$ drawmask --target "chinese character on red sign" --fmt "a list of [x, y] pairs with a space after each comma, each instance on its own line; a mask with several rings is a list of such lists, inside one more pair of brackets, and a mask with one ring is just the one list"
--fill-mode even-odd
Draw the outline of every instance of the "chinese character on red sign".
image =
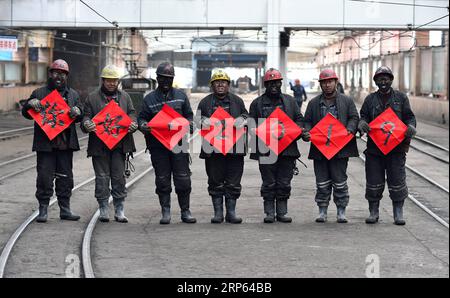
[[387, 155], [391, 151], [397, 146], [404, 140], [407, 127], [398, 117], [393, 110], [389, 107], [369, 124], [370, 128], [371, 128], [368, 134], [383, 154]]
[[335, 118], [332, 114], [328, 113], [325, 117], [320, 120], [310, 131], [311, 137], [311, 141], [324, 156], [329, 160], [333, 158], [347, 143], [351, 141], [354, 136], [353, 134], [347, 132], [346, 128], [339, 120]]
[[160, 112], [156, 114], [154, 118], [148, 122], [148, 127], [151, 127], [151, 132], [164, 146], [170, 150], [172, 150], [189, 130], [189, 121], [183, 117], [177, 112], [172, 108], [165, 103]]
[[211, 125], [209, 128], [203, 129], [200, 132], [201, 136], [208, 142], [213, 146], [219, 150], [225, 156], [235, 144], [242, 136], [245, 132], [245, 128], [236, 129], [234, 126], [235, 119], [225, 110], [221, 106], [210, 116]]
[[96, 129], [95, 133], [104, 143], [107, 147], [111, 150], [127, 135], [129, 127], [132, 121], [130, 117], [124, 112], [116, 102], [112, 100], [91, 120], [96, 124]]
[[278, 155], [295, 140], [302, 133], [302, 129], [288, 116], [279, 108], [276, 108], [274, 112], [260, 125], [258, 127], [256, 130], [256, 134], [274, 153]]
[[54, 90], [41, 101], [42, 108], [40, 112], [37, 112], [33, 109], [29, 109], [28, 112], [31, 116], [46, 134], [51, 141], [60, 133], [68, 127], [74, 120], [68, 115], [70, 108], [61, 96], [58, 91]]

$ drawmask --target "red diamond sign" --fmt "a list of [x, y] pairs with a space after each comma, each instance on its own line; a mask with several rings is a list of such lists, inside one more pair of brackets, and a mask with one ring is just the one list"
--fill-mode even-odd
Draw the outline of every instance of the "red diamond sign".
[[57, 90], [54, 90], [41, 101], [42, 108], [40, 112], [36, 112], [34, 109], [30, 109], [27, 111], [30, 115], [47, 135], [49, 140], [53, 140], [56, 136], [67, 128], [75, 120], [69, 116], [70, 106], [66, 103]]
[[130, 117], [125, 113], [115, 101], [110, 101], [92, 120], [96, 125], [96, 129], [95, 133], [104, 143], [107, 147], [111, 150], [117, 145], [128, 132], [128, 129], [132, 121]]
[[235, 119], [224, 109], [222, 107], [218, 107], [214, 113], [210, 117], [211, 124], [210, 128], [204, 129], [200, 131], [201, 136], [208, 142], [217, 149], [225, 156], [240, 138], [241, 138], [245, 131], [245, 128], [236, 129], [234, 126]]
[[170, 150], [172, 150], [189, 130], [189, 121], [183, 117], [177, 112], [172, 108], [166, 104], [164, 104], [161, 110], [153, 119], [148, 122], [148, 126], [151, 127], [151, 132], [164, 146]]
[[383, 154], [387, 155], [391, 151], [404, 140], [407, 127], [398, 117], [390, 107], [382, 113], [372, 121], [369, 125], [371, 129], [368, 134]]
[[311, 137], [311, 141], [325, 157], [329, 160], [335, 156], [354, 136], [353, 134], [347, 132], [346, 128], [339, 120], [335, 118], [332, 114], [328, 113], [325, 117], [320, 120], [310, 131]]
[[258, 127], [256, 130], [256, 134], [272, 151], [278, 155], [295, 140], [302, 133], [302, 129], [279, 108], [276, 108], [268, 118], [262, 123]]

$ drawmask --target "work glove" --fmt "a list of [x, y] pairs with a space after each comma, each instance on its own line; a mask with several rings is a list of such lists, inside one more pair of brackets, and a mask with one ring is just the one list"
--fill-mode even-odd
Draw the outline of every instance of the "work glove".
[[303, 131], [301, 135], [302, 140], [306, 142], [309, 142], [311, 138], [310, 132], [308, 131]]
[[33, 108], [36, 112], [38, 112], [42, 109], [42, 105], [39, 99], [35, 98], [34, 98], [30, 100], [29, 99], [28, 103], [32, 109]]
[[151, 132], [151, 127], [149, 127], [147, 122], [145, 122], [141, 124], [139, 128], [140, 131], [145, 134], [145, 133], [150, 132]]
[[244, 127], [247, 123], [246, 119], [243, 117], [240, 116], [236, 118], [234, 123], [234, 127], [237, 127], [235, 128], [240, 129]]
[[414, 126], [410, 124], [410, 126], [409, 124], [405, 133], [405, 137], [409, 138], [413, 138], [416, 134], [416, 132], [417, 132], [415, 127]]
[[132, 121], [128, 129], [129, 134], [130, 133], [134, 133], [138, 128], [138, 124], [134, 121]]
[[89, 119], [90, 120], [85, 120], [83, 123], [83, 125], [84, 127], [87, 132], [91, 132], [96, 130], [96, 126], [94, 122], [93, 121]]
[[71, 118], [75, 118], [81, 115], [81, 110], [77, 107], [75, 106], [71, 108], [69, 112], [69, 115]]
[[364, 134], [369, 132], [370, 130], [369, 124], [365, 121], [364, 120], [360, 120], [359, 124], [358, 125], [358, 129], [360, 132], [362, 137], [363, 134], [364, 136]]

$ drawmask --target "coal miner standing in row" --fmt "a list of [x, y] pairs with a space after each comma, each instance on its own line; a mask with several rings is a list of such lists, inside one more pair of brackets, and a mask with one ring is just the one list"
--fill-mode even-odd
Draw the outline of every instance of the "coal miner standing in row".
[[[171, 209], [171, 191], [172, 193], [171, 181], [172, 175], [174, 181], [175, 189], [181, 211], [181, 220], [186, 223], [195, 223], [196, 219], [192, 216], [190, 211], [191, 175], [189, 164], [189, 154], [187, 150], [182, 150], [179, 152], [174, 152], [166, 148], [150, 133], [152, 128], [148, 126], [148, 122], [159, 113], [165, 104], [171, 107], [190, 122], [190, 132], [193, 133], [193, 114], [188, 97], [182, 90], [172, 87], [175, 74], [173, 65], [167, 62], [163, 62], [158, 66], [156, 71], [158, 86], [156, 90], [151, 92], [144, 98], [142, 108], [138, 118], [139, 128], [145, 135], [147, 149], [149, 149], [152, 164], [155, 171], [155, 176], [156, 192], [159, 197], [162, 213], [160, 224], [169, 224], [171, 219], [170, 211]], [[187, 145], [186, 135], [181, 143]]]
[[69, 73], [69, 67], [66, 61], [59, 59], [53, 62], [50, 67], [47, 85], [33, 91], [30, 97], [23, 106], [22, 111], [23, 116], [28, 119], [33, 119], [28, 112], [29, 108], [41, 113], [44, 108], [40, 101], [56, 89], [70, 108], [69, 116], [75, 120], [64, 130], [51, 140], [36, 122], [34, 124], [34, 134], [32, 150], [36, 151], [37, 159], [37, 164], [36, 197], [39, 202], [39, 213], [37, 218], [37, 222], [46, 222], [48, 217], [48, 208], [50, 199], [53, 194], [54, 182], [55, 180], [55, 190], [60, 210], [60, 218], [64, 220], [79, 220], [80, 216], [73, 214], [70, 208], [70, 200], [74, 184], [73, 179], [73, 151], [80, 150], [79, 146], [75, 123], [81, 121], [82, 117], [82, 110], [78, 93], [73, 89], [67, 86], [67, 80]]
[[[124, 202], [127, 195], [125, 173], [126, 154], [131, 154], [136, 151], [134, 140], [132, 135], [138, 128], [136, 120], [135, 111], [130, 96], [124, 91], [118, 89], [120, 74], [118, 68], [113, 65], [108, 65], [102, 71], [101, 76], [102, 80], [100, 88], [89, 94], [85, 101], [84, 108], [84, 116], [81, 128], [84, 132], [89, 133], [89, 138], [87, 152], [88, 157], [92, 157], [92, 162], [95, 173], [95, 194], [99, 207], [100, 213], [99, 220], [103, 222], [109, 222], [109, 206], [108, 202], [110, 195], [112, 196], [115, 213], [114, 217], [116, 221], [124, 223], [128, 222], [127, 218], [124, 214]], [[96, 124], [91, 120], [112, 101], [115, 101], [124, 112], [133, 120], [128, 129], [128, 134], [113, 148], [109, 149], [101, 139], [95, 134]]]
[[[223, 154], [210, 144], [203, 140], [202, 150], [200, 156], [201, 159], [205, 159], [205, 165], [208, 178], [208, 192], [212, 199], [214, 211], [214, 216], [211, 220], [212, 223], [222, 223], [224, 219], [223, 212], [223, 204], [225, 198], [226, 214], [225, 218], [226, 222], [238, 224], [243, 220], [235, 215], [236, 200], [240, 197], [242, 187], [241, 182], [244, 167], [245, 145], [245, 133], [226, 155]], [[213, 73], [210, 82], [213, 92], [201, 100], [198, 107], [198, 118], [201, 122], [201, 129], [208, 129], [216, 123], [211, 123], [211, 116], [219, 107], [223, 109], [235, 119], [234, 125], [238, 130], [245, 126], [248, 114], [243, 101], [240, 97], [229, 92], [230, 83], [230, 79], [227, 73], [220, 69]]]
[[[345, 211], [349, 201], [349, 194], [347, 182], [347, 169], [349, 157], [355, 157], [359, 156], [355, 137], [350, 142], [345, 145], [340, 151], [329, 160], [324, 156], [314, 144], [311, 144], [308, 158], [314, 160], [314, 171], [316, 179], [316, 193], [315, 200], [319, 208], [319, 215], [316, 219], [316, 222], [325, 222], [327, 219], [327, 211], [332, 192], [334, 201], [337, 207], [337, 223], [347, 223]], [[322, 91], [322, 93], [311, 100], [308, 105], [305, 114], [304, 121], [305, 129], [309, 131], [312, 128], [329, 113], [341, 122], [347, 128], [347, 134], [355, 134], [358, 126], [359, 116], [355, 105], [352, 99], [337, 91], [337, 86], [338, 78], [335, 72], [331, 69], [324, 69], [319, 76], [319, 81]]]
[[[276, 220], [285, 223], [291, 222], [292, 218], [287, 216], [288, 208], [288, 202], [291, 192], [291, 182], [296, 160], [301, 156], [295, 140], [275, 158], [276, 159], [271, 161], [264, 159], [267, 155], [271, 154], [268, 148], [262, 149], [265, 145], [258, 142], [252, 142], [252, 145], [256, 145], [256, 148], [251, 148], [250, 158], [259, 161], [259, 168], [262, 180], [261, 193], [264, 203], [265, 223], [272, 223]], [[266, 92], [251, 103], [249, 115], [255, 123], [269, 117], [275, 109], [280, 108], [289, 118], [293, 120], [298, 127], [302, 126], [303, 117], [295, 100], [292, 96], [281, 93], [282, 79], [282, 75], [278, 70], [271, 68], [265, 73], [263, 80]], [[257, 139], [251, 128], [252, 138]]]
[[407, 125], [407, 129], [404, 141], [385, 156], [376, 145], [371, 138], [368, 137], [367, 148], [364, 152], [366, 157], [365, 167], [366, 173], [366, 192], [365, 196], [369, 203], [370, 216], [366, 219], [366, 223], [371, 224], [378, 222], [379, 218], [379, 203], [382, 197], [385, 187], [385, 182], [387, 181], [390, 196], [393, 206], [394, 223], [398, 225], [404, 225], [405, 221], [403, 218], [403, 207], [404, 201], [408, 196], [408, 189], [406, 183], [406, 174], [405, 169], [406, 157], [411, 139], [416, 133], [416, 121], [415, 116], [411, 108], [407, 95], [399, 91], [395, 90], [391, 87], [394, 77], [392, 72], [387, 66], [383, 66], [377, 69], [373, 78], [378, 88], [376, 92], [369, 94], [365, 99], [360, 112], [361, 119], [358, 129], [362, 134], [370, 132], [369, 123], [383, 112], [390, 107], [402, 122]]

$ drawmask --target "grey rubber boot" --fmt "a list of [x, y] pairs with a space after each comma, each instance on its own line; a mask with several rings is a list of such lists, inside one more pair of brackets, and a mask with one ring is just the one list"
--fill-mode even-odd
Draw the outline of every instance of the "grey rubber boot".
[[379, 218], [379, 201], [369, 201], [369, 210], [370, 214], [368, 218], [365, 220], [366, 224], [374, 224], [378, 222]]
[[97, 200], [98, 202], [100, 214], [99, 217], [99, 221], [104, 222], [109, 222], [109, 208], [108, 199], [99, 199]]
[[337, 222], [340, 223], [347, 223], [348, 221], [345, 215], [345, 213], [346, 207], [342, 206], [337, 206]]
[[226, 198], [225, 205], [226, 203], [226, 215], [225, 219], [227, 223], [239, 224], [242, 223], [242, 218], [236, 216], [235, 207], [236, 209], [236, 202], [237, 200], [233, 198]]
[[280, 222], [287, 223], [291, 223], [293, 218], [286, 216], [287, 212], [287, 205], [288, 201], [287, 199], [285, 200], [276, 200], [276, 220]]
[[404, 201], [396, 201], [398, 202], [393, 202], [393, 210], [394, 220], [394, 224], [399, 225], [405, 225], [406, 222], [405, 221], [403, 218], [403, 207]]
[[159, 196], [159, 201], [160, 201], [162, 217], [160, 221], [160, 224], [170, 224], [171, 218], [170, 212], [171, 208], [171, 200], [170, 195], [165, 195], [167, 196]]
[[266, 217], [264, 219], [264, 223], [274, 223], [275, 221], [275, 200], [264, 200], [264, 212], [266, 215]]
[[185, 196], [178, 196], [179, 205], [181, 210], [181, 218], [182, 222], [187, 223], [196, 223], [196, 218], [192, 217], [191, 213], [189, 209], [190, 197], [189, 195]]
[[48, 214], [48, 204], [44, 204], [40, 203], [39, 206], [39, 213], [36, 219], [36, 222], [43, 223], [47, 222]]
[[115, 221], [122, 223], [126, 223], [128, 222], [128, 218], [125, 216], [124, 211], [124, 198], [119, 198], [121, 199], [113, 199], [114, 209], [115, 207], [115, 213], [114, 217]]
[[64, 220], [77, 221], [80, 219], [80, 216], [73, 213], [72, 212], [70, 208], [70, 199], [68, 198], [64, 198], [66, 199], [58, 199], [58, 204], [60, 208], [60, 219]]
[[327, 212], [328, 206], [319, 206], [319, 214], [315, 221], [319, 223], [323, 223], [327, 221]]
[[221, 223], [224, 221], [223, 208], [223, 198], [222, 196], [218, 196], [216, 197], [212, 197], [212, 201], [214, 210], [214, 216], [215, 217], [211, 218], [211, 223]]

